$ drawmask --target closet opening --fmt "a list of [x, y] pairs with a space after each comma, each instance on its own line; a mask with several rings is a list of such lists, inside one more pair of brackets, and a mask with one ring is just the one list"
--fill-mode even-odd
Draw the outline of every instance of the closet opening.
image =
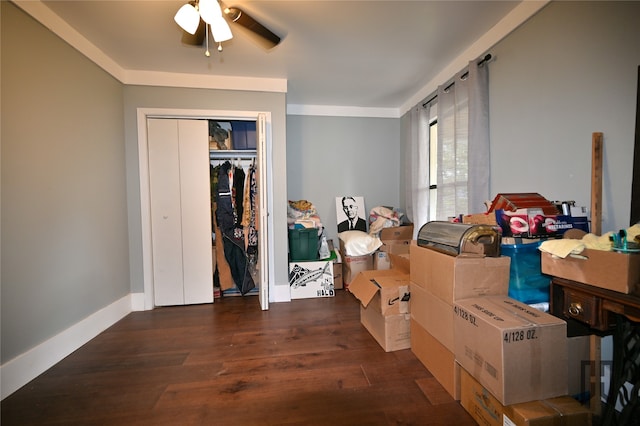
[[260, 281], [259, 242], [259, 201], [258, 172], [256, 163], [257, 155], [257, 143], [256, 122], [247, 120], [226, 120], [208, 119], [211, 196], [212, 248], [214, 293], [216, 297], [245, 296], [254, 296], [259, 294]]

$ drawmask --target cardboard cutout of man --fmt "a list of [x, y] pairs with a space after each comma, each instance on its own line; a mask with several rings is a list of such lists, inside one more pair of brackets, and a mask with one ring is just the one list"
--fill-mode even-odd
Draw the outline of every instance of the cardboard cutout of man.
[[358, 230], [366, 232], [366, 220], [358, 216], [358, 206], [354, 197], [348, 196], [342, 198], [342, 208], [344, 212], [347, 217], [347, 219], [342, 222], [338, 223], [338, 233], [350, 230]]

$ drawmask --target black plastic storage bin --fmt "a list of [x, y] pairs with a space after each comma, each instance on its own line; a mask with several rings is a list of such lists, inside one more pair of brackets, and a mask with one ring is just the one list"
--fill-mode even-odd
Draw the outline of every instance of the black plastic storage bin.
[[255, 150], [257, 146], [256, 121], [237, 121], [231, 121], [233, 149], [240, 150]]

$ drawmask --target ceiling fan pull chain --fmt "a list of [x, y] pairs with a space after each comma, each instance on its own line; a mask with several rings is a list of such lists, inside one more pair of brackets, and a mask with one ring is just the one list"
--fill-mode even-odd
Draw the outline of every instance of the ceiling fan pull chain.
[[209, 41], [208, 26], [209, 25], [205, 24], [205, 30], [206, 48], [205, 55], [206, 57], [210, 57], [209, 45]]
[[220, 52], [224, 51], [223, 50], [223, 48], [221, 42], [220, 43], [219, 41], [217, 50]]

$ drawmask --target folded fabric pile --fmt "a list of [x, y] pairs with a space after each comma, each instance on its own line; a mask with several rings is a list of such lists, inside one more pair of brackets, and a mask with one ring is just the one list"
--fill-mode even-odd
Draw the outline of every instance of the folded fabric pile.
[[379, 206], [372, 209], [369, 214], [369, 234], [376, 237], [383, 228], [400, 226], [402, 221], [403, 213], [389, 207]]
[[[542, 242], [539, 247], [540, 251], [549, 253], [560, 258], [565, 258], [570, 255], [579, 255], [586, 249], [609, 251], [613, 251], [612, 232], [608, 232], [600, 236], [590, 233], [584, 235], [581, 240], [575, 239], [553, 239]], [[640, 233], [640, 224], [636, 224], [626, 230], [627, 239], [630, 241], [634, 240]]]
[[323, 228], [321, 220], [314, 205], [310, 202], [306, 200], [293, 201], [289, 200], [288, 202], [287, 221], [290, 228], [292, 228], [296, 225], [308, 228], [316, 228], [321, 229]]

